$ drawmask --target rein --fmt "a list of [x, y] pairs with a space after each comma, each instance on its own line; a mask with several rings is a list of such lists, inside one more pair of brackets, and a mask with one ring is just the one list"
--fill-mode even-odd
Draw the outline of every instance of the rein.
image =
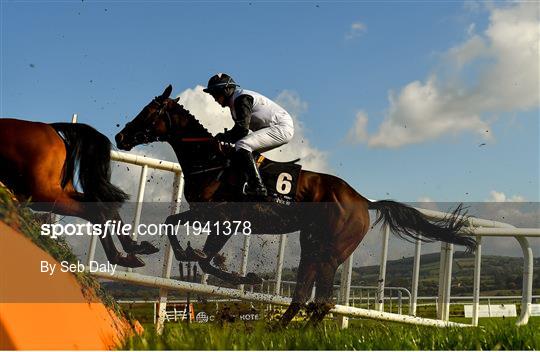
[[205, 173], [218, 170], [223, 170], [228, 167], [228, 164], [220, 166], [205, 169], [188, 173], [188, 175], [193, 175]]
[[[221, 171], [216, 178], [216, 180], [219, 180], [223, 174], [224, 170], [230, 166], [230, 162], [227, 162], [223, 165], [203, 169], [197, 171], [189, 172], [188, 175], [193, 175], [202, 174], [219, 170], [221, 170]], [[212, 142], [216, 140], [212, 137], [187, 137], [183, 138], [179, 138], [182, 143], [191, 143]], [[221, 145], [220, 147], [220, 152], [221, 150]]]
[[189, 143], [196, 142], [194, 143], [201, 142], [210, 142], [214, 140], [214, 138], [212, 137], [184, 137], [186, 138], [181, 138], [180, 141], [185, 143]]

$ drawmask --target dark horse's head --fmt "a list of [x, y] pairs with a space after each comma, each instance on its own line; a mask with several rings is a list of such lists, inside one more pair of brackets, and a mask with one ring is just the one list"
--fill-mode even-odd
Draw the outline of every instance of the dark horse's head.
[[140, 113], [119, 132], [115, 137], [116, 143], [118, 148], [124, 150], [131, 150], [134, 146], [151, 143], [157, 141], [164, 141], [168, 140], [173, 128], [173, 117], [171, 113], [174, 107], [179, 107], [178, 103], [179, 98], [173, 99], [169, 98], [173, 87], [169, 85], [160, 96], [155, 97], [151, 102], [142, 109]]

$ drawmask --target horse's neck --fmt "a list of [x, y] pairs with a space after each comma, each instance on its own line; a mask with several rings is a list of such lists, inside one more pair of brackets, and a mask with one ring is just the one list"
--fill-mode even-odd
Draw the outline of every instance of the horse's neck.
[[[202, 202], [209, 201], [217, 188], [214, 183], [219, 182], [216, 172], [220, 172], [220, 170], [211, 170], [220, 160], [213, 161], [212, 157], [217, 153], [209, 153], [208, 150], [209, 143], [203, 143], [193, 142], [189, 143], [183, 142], [179, 138], [169, 142], [176, 154], [179, 162], [183, 171], [185, 182], [184, 194], [188, 202]], [[182, 138], [195, 138], [201, 136], [190, 136]]]
[[203, 148], [199, 142], [183, 142], [180, 138], [196, 138], [198, 137], [193, 137], [180, 137], [177, 139], [173, 139], [169, 141], [169, 143], [173, 149], [176, 155], [181, 166], [183, 170], [191, 171], [195, 167], [201, 165], [201, 163], [210, 162], [212, 156], [205, 152], [208, 148]]
[[169, 142], [175, 153], [182, 168], [188, 171], [194, 169], [192, 168], [206, 163], [210, 164], [215, 157], [219, 152], [217, 144], [206, 141], [185, 141], [191, 138], [212, 138], [212, 134], [187, 110], [182, 105], [176, 105], [173, 113], [175, 126], [180, 126], [183, 119], [185, 126], [181, 127], [177, 127], [178, 133], [173, 132]]

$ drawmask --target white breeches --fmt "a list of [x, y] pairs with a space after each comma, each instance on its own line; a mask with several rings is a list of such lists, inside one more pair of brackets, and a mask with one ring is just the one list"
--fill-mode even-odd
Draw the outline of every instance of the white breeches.
[[235, 150], [244, 149], [252, 152], [257, 151], [261, 153], [278, 147], [289, 142], [292, 138], [294, 133], [294, 127], [287, 125], [275, 125], [263, 128], [249, 134], [235, 143]]

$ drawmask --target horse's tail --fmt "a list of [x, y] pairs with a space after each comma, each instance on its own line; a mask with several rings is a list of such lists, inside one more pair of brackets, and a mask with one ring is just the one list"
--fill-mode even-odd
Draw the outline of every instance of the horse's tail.
[[469, 253], [476, 249], [476, 241], [469, 237], [460, 233], [466, 234], [465, 226], [467, 221], [466, 211], [463, 212], [462, 203], [450, 214], [442, 220], [430, 221], [426, 216], [416, 209], [401, 203], [389, 200], [382, 200], [369, 203], [369, 208], [378, 211], [379, 215], [374, 224], [375, 225], [382, 220], [384, 225], [388, 225], [391, 232], [404, 239], [410, 242], [413, 239], [429, 242], [440, 241], [466, 246]]
[[110, 158], [111, 144], [108, 138], [89, 125], [77, 123], [54, 123], [50, 125], [61, 135], [66, 147], [67, 154], [63, 169], [62, 182], [63, 187], [71, 180], [75, 180], [75, 173], [78, 165], [78, 171], [79, 181], [83, 191], [85, 201], [98, 202], [124, 202], [129, 196], [119, 188], [113, 185], [110, 181], [111, 174], [110, 163]]

